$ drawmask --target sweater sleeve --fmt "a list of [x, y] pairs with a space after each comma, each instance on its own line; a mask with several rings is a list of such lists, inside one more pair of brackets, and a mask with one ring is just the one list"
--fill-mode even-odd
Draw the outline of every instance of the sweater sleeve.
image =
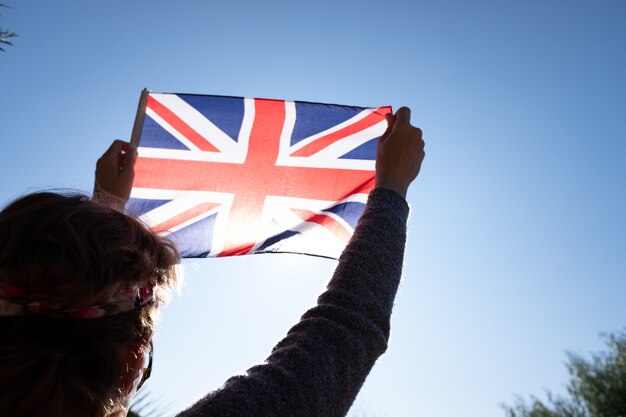
[[210, 393], [178, 416], [183, 417], [209, 416], [268, 417], [285, 417], [289, 416], [326, 417], [345, 416], [378, 357], [386, 350], [389, 334], [391, 310], [401, 274], [406, 234], [406, 223], [409, 210], [405, 200], [395, 191], [376, 187], [370, 194], [367, 205], [350, 242], [343, 252], [327, 289], [318, 299], [317, 305], [306, 312], [301, 319], [276, 346], [263, 364], [252, 367], [243, 375], [232, 377], [219, 389]]

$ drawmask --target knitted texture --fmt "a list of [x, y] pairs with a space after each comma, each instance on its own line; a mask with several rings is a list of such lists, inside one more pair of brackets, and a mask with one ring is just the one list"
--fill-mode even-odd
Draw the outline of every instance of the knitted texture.
[[327, 289], [318, 299], [317, 305], [306, 312], [301, 319], [275, 347], [265, 363], [250, 368], [246, 374], [229, 378], [220, 389], [210, 393], [182, 413], [178, 417], [220, 416], [245, 417], [344, 417], [378, 357], [386, 350], [393, 302], [400, 280], [406, 235], [406, 225], [409, 209], [405, 200], [396, 191], [376, 187], [370, 194], [366, 208], [351, 240], [342, 255]]

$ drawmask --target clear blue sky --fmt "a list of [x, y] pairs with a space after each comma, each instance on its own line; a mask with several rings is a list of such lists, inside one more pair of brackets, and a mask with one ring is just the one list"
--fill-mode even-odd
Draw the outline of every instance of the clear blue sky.
[[[52, 187], [90, 191], [96, 159], [113, 139], [129, 137], [140, 89], [290, 99], [368, 106], [380, 105], [411, 106], [414, 123], [423, 129], [428, 151], [421, 175], [408, 193], [412, 211], [403, 281], [396, 301], [390, 346], [371, 374], [350, 413], [372, 416], [487, 417], [504, 416], [499, 404], [512, 401], [515, 394], [542, 396], [545, 388], [561, 392], [566, 381], [565, 350], [585, 353], [603, 347], [599, 333], [623, 329], [626, 324], [626, 98], [626, 3], [620, 0], [570, 1], [353, 1], [112, 1], [108, 2], [7, 0], [13, 9], [1, 11], [0, 25], [20, 33], [13, 46], [0, 56], [0, 201], [3, 205], [24, 192]], [[186, 285], [163, 312], [157, 335], [155, 366], [149, 388], [178, 410], [233, 375], [264, 359], [274, 344], [315, 300], [332, 272], [334, 262], [291, 255], [259, 255], [245, 258], [185, 261]]]

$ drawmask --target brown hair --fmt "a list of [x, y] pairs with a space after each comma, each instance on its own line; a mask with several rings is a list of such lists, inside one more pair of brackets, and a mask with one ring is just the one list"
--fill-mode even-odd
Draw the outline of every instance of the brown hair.
[[138, 220], [97, 203], [83, 195], [65, 195], [43, 192], [29, 195], [15, 201], [0, 212], [0, 285], [10, 285], [31, 294], [42, 294], [42, 301], [77, 308], [103, 303], [123, 286], [153, 279], [157, 282], [156, 303], [121, 314], [95, 319], [56, 318], [43, 315], [0, 318], [0, 415], [27, 416], [31, 415], [101, 417], [113, 408], [118, 397], [123, 365], [122, 352], [127, 352], [134, 343], [153, 328], [156, 306], [163, 300], [164, 288], [175, 284], [174, 266], [179, 259], [175, 246], [151, 232]]

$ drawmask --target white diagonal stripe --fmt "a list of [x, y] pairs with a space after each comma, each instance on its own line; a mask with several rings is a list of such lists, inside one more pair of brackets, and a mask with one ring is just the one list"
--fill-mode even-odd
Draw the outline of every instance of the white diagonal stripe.
[[318, 152], [310, 156], [309, 158], [317, 160], [332, 159], [338, 158], [355, 149], [368, 141], [380, 136], [385, 132], [387, 123], [384, 119], [376, 124], [365, 129], [343, 138], [326, 147]]
[[131, 192], [131, 198], [166, 200], [173, 200], [140, 216], [139, 219], [149, 227], [153, 227], [166, 221], [185, 211], [205, 202], [214, 202], [220, 204], [220, 206], [201, 214], [178, 225], [169, 230], [167, 233], [172, 233], [213, 214], [217, 214], [214, 225], [212, 236], [211, 249], [207, 257], [213, 257], [222, 252], [225, 236], [227, 215], [232, 205], [233, 195], [229, 193], [224, 193], [201, 191], [185, 191], [169, 190], [146, 188], [133, 188]]
[[365, 118], [378, 109], [369, 108], [362, 111], [356, 115], [349, 119], [324, 131], [317, 134], [311, 136], [300, 141], [296, 144], [291, 147], [290, 152], [292, 154], [307, 145], [324, 136], [326, 136], [340, 130], [361, 120]]
[[165, 130], [181, 142], [192, 151], [200, 152], [199, 148], [169, 124], [150, 108], [146, 108], [146, 116], [151, 118]]
[[171, 111], [221, 152], [235, 152], [237, 147], [237, 143], [225, 133], [189, 104], [175, 94], [150, 94], [153, 98], [165, 106]]

